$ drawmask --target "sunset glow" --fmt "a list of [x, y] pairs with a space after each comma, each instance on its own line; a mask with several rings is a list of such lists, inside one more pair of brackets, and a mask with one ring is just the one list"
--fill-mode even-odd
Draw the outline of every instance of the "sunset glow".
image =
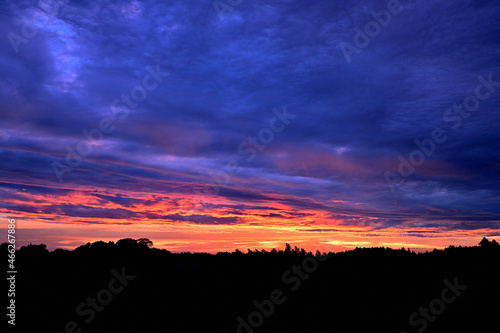
[[[44, 3], [27, 5], [23, 1], [7, 6], [1, 13], [0, 142], [0, 217], [17, 220], [17, 246], [45, 243], [50, 250], [58, 248], [72, 249], [88, 242], [126, 238], [150, 238], [156, 247], [175, 252], [206, 252], [282, 248], [288, 243], [312, 251], [342, 251], [359, 247], [403, 247], [422, 252], [453, 245], [474, 246], [484, 237], [500, 239], [500, 184], [499, 125], [500, 85], [498, 16], [500, 4], [488, 1], [475, 5], [468, 1], [415, 2], [401, 1], [388, 24], [361, 49], [356, 41], [356, 29], [375, 19], [369, 11], [387, 8], [387, 1], [349, 5], [337, 1], [315, 2], [243, 2], [223, 15], [210, 3], [139, 1], [77, 3], [70, 0], [43, 17], [33, 14]], [[36, 18], [26, 27], [22, 17]], [[7, 228], [1, 228], [0, 236], [6, 239]], [[360, 51], [346, 52], [347, 44]], [[31, 37], [22, 36], [27, 31], [35, 31]]]

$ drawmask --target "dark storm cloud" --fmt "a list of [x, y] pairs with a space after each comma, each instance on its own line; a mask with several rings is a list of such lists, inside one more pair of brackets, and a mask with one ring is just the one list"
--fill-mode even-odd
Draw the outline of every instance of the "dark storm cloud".
[[[64, 195], [72, 185], [162, 193], [193, 193], [192, 189], [216, 182], [209, 174], [222, 172], [229, 160], [236, 159], [243, 168], [220, 188], [220, 198], [246, 203], [248, 207], [234, 207], [238, 212], [274, 199], [298, 210], [314, 209], [328, 212], [348, 224], [381, 227], [400, 226], [413, 214], [438, 220], [481, 221], [481, 227], [494, 226], [500, 212], [499, 123], [500, 86], [454, 131], [452, 122], [443, 121], [444, 112], [474, 93], [480, 75], [500, 82], [499, 54], [500, 27], [497, 23], [500, 7], [497, 1], [401, 1], [402, 10], [348, 65], [340, 47], [341, 42], [353, 44], [355, 26], [363, 29], [371, 19], [370, 10], [378, 11], [387, 7], [387, 1], [350, 1], [324, 2], [290, 1], [245, 1], [221, 19], [210, 1], [139, 1], [105, 2], [67, 1], [45, 19], [32, 21], [39, 33], [18, 46], [17, 54], [6, 36], [11, 32], [23, 37], [23, 17], [31, 18], [39, 3], [35, 1], [7, 2], [0, 5], [0, 118], [0, 157], [2, 187], [35, 194]], [[124, 120], [114, 119], [115, 130], [91, 141], [81, 132], [96, 129], [103, 118], [112, 116], [111, 104], [141, 84], [150, 67], [158, 66], [169, 74]], [[382, 175], [386, 171], [397, 172], [399, 154], [406, 158], [417, 147], [413, 141], [428, 139], [436, 126], [444, 130], [449, 140], [436, 146], [436, 150], [395, 193], [391, 193]], [[240, 144], [269, 125], [274, 109], [285, 106], [297, 117], [249, 162], [237, 151]], [[92, 152], [59, 183], [51, 166], [54, 161], [67, 165], [67, 146], [75, 150], [79, 143], [93, 141]], [[62, 215], [87, 217], [136, 218], [129, 210], [91, 208], [69, 204], [58, 208]], [[130, 208], [147, 200], [96, 194], [102, 200]], [[235, 219], [193, 217], [193, 223], [238, 223]], [[36, 212], [34, 208], [1, 203], [1, 207], [13, 210]], [[474, 228], [477, 224], [449, 224], [452, 229]], [[331, 205], [330, 199], [345, 200], [350, 206]], [[439, 209], [438, 214], [418, 207], [422, 205]], [[360, 219], [364, 213], [381, 220]], [[394, 201], [399, 202], [398, 213], [393, 210]]]

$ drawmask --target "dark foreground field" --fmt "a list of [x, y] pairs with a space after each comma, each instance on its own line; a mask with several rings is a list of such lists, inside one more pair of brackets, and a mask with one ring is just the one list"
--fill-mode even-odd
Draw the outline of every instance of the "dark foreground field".
[[[480, 246], [465, 248], [452, 247], [423, 254], [382, 248], [360, 249], [330, 255], [311, 254], [297, 248], [268, 252], [257, 251], [210, 254], [173, 254], [165, 250], [153, 249], [147, 240], [124, 239], [116, 243], [98, 242], [82, 246], [73, 251], [57, 250], [49, 253], [43, 245], [30, 245], [17, 251], [16, 309], [15, 332], [87, 332], [91, 333], [106, 332], [313, 332], [451, 332], [500, 332], [500, 245], [483, 239]], [[7, 244], [2, 244], [2, 253], [7, 254]]]

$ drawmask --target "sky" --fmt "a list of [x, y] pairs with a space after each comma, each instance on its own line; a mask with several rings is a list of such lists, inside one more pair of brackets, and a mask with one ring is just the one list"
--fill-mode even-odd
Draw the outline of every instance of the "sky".
[[158, 247], [173, 251], [209, 252], [281, 248], [287, 243], [310, 250], [342, 251], [358, 247], [391, 247], [425, 251], [450, 245], [475, 246], [483, 236], [500, 239], [500, 61], [500, 2], [492, 0], [402, 1], [347, 0], [329, 1], [258, 0], [136, 1], [15, 1], [0, 2], [0, 216], [3, 226], [0, 236], [7, 241], [7, 220], [16, 219], [16, 246], [44, 243], [50, 249], [61, 248], [72, 249], [87, 242], [147, 237]]

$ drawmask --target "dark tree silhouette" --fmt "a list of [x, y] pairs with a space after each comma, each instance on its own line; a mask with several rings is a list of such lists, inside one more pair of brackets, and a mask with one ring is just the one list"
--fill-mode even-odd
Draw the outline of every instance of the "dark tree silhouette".
[[154, 247], [153, 246], [153, 242], [147, 238], [141, 238], [137, 240], [137, 242], [140, 246], [144, 246], [150, 248]]
[[[500, 247], [497, 242], [484, 238], [474, 247], [454, 247], [418, 254], [407, 249], [363, 248], [337, 253], [311, 253], [287, 243], [283, 249], [223, 252], [213, 255], [205, 253], [173, 253], [155, 248], [148, 238], [125, 238], [114, 242], [97, 241], [80, 246], [73, 251], [60, 250], [49, 252], [44, 244], [23, 246], [16, 253], [16, 262], [20, 266], [16, 281], [17, 329], [21, 332], [78, 332], [77, 328], [83, 332], [226, 332], [230, 333], [291, 332], [419, 332], [426, 325], [425, 332], [492, 332], [498, 329], [498, 300], [500, 296]], [[419, 314], [420, 308], [437, 312], [427, 319]], [[2, 243], [0, 249], [6, 257], [8, 244]], [[441, 300], [443, 294], [447, 302]]]
[[496, 240], [490, 241], [485, 237], [483, 237], [483, 238], [479, 244], [481, 247], [488, 248], [498, 248], [500, 245]]

